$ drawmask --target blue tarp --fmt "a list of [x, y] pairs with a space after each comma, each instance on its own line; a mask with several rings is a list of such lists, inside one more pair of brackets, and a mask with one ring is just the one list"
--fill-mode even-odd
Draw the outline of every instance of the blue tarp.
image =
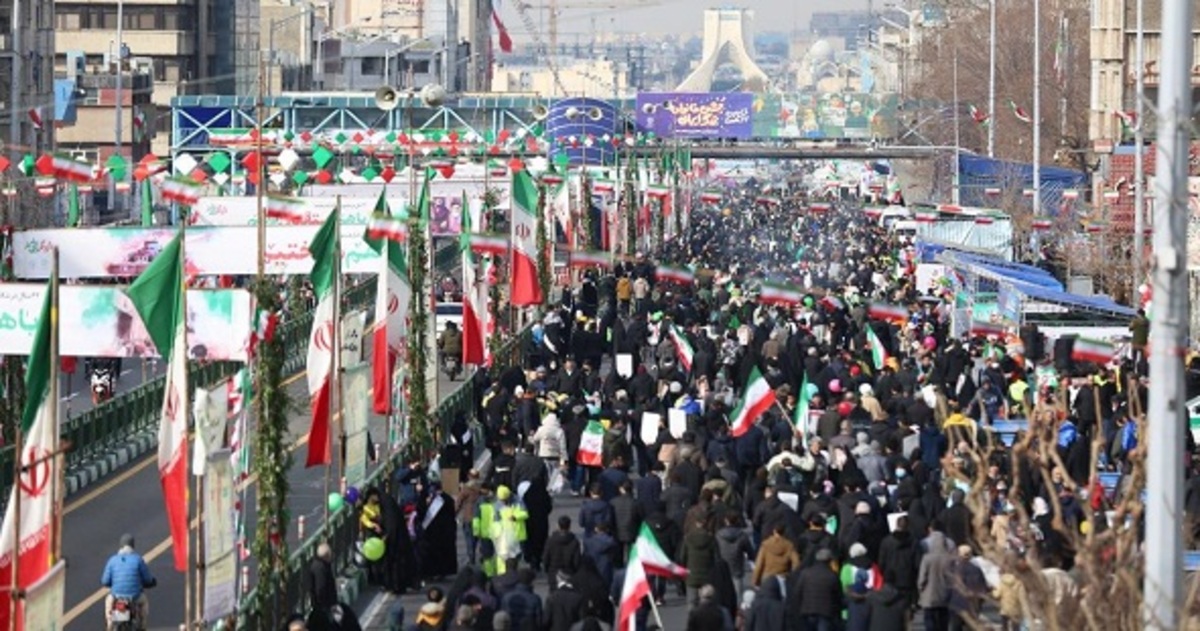
[[[963, 152], [959, 157], [960, 204], [968, 206], [990, 206], [996, 203], [986, 195], [986, 188], [995, 187], [1004, 190], [1021, 190], [1033, 187], [1032, 164], [1003, 161]], [[1087, 175], [1083, 172], [1057, 167], [1042, 165], [1040, 169], [1042, 207], [1050, 215], [1056, 215], [1062, 203], [1062, 191], [1066, 189], [1084, 190], [1088, 185]]]
[[76, 121], [76, 81], [72, 79], [54, 79], [54, 88], [55, 101], [54, 106], [54, 121], [69, 125], [73, 125]]
[[1010, 284], [1014, 290], [1021, 294], [1027, 299], [1054, 304], [1082, 311], [1090, 311], [1123, 318], [1132, 318], [1136, 313], [1135, 309], [1117, 303], [1109, 297], [1096, 295], [1088, 296], [1073, 294], [1067, 292], [1020, 282], [1014, 282]]

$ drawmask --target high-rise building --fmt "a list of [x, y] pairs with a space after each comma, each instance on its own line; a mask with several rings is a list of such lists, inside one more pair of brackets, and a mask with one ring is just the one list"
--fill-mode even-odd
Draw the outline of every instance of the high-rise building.
[[51, 149], [54, 145], [54, 67], [53, 58], [55, 42], [54, 5], [53, 1], [0, 0], [0, 103], [0, 135], [10, 159], [28, 152], [34, 153]]

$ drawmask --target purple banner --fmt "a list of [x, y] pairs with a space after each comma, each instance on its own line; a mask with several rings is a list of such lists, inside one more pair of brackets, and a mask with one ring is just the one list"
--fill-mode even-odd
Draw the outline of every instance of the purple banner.
[[637, 97], [637, 123], [640, 131], [649, 131], [662, 138], [723, 138], [746, 139], [751, 138], [753, 129], [752, 110], [755, 95], [748, 93], [639, 93]]

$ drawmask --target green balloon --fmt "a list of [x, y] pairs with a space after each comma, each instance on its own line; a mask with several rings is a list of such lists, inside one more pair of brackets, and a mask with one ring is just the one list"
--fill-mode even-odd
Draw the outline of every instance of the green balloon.
[[328, 507], [331, 512], [338, 512], [344, 505], [344, 499], [340, 494], [335, 492], [330, 494], [328, 497], [327, 502]]
[[383, 540], [377, 537], [368, 538], [363, 544], [362, 549], [363, 556], [369, 561], [374, 562], [378, 561], [383, 558], [385, 551], [385, 545]]

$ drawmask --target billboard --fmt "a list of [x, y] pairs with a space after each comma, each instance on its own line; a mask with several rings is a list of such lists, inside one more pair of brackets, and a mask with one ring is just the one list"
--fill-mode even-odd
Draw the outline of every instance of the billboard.
[[[63, 356], [86, 357], [154, 357], [158, 355], [141, 319], [120, 286], [67, 285], [59, 287], [60, 351]], [[246, 290], [188, 290], [187, 318], [189, 359], [247, 361], [251, 314], [251, 296]], [[0, 355], [28, 355], [31, 351], [39, 314], [46, 287], [40, 284], [4, 283], [0, 285]]]
[[892, 94], [843, 93], [758, 94], [753, 95], [753, 138], [840, 139], [859, 140], [875, 138], [895, 138], [898, 131], [898, 97]]
[[753, 133], [752, 114], [755, 95], [748, 93], [638, 93], [636, 106], [637, 124], [640, 131], [649, 131], [662, 138], [710, 139], [725, 138], [748, 139]]
[[[13, 234], [13, 267], [15, 276], [25, 280], [48, 279], [51, 269], [51, 254], [54, 247], [59, 249], [61, 277], [70, 279], [101, 278], [131, 279], [140, 274], [177, 233], [174, 229], [130, 227], [114, 228], [22, 230]], [[257, 272], [257, 228], [252, 226], [189, 227], [186, 240], [186, 272], [191, 275], [248, 275]], [[308, 248], [320, 225], [270, 226], [266, 230], [265, 271], [270, 274], [308, 274], [313, 264]], [[361, 225], [343, 225], [340, 230], [344, 273], [378, 273], [378, 255], [362, 240], [366, 228]]]

